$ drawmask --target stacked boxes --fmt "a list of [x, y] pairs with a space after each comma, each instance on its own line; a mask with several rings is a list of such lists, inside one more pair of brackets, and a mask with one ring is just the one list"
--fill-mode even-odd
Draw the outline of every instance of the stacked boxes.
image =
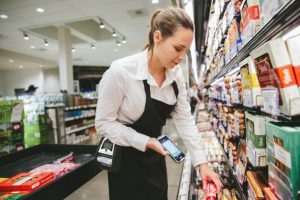
[[293, 70], [286, 47], [284, 41], [281, 39], [276, 39], [268, 42], [251, 52], [250, 54], [256, 69], [258, 80], [262, 91], [267, 89], [271, 87], [272, 88], [279, 91], [279, 108], [281, 112], [286, 115], [300, 115], [300, 100], [294, 101], [291, 105], [291, 101], [299, 98], [300, 94], [297, 86], [295, 76]]
[[259, 100], [260, 92], [260, 88], [257, 77], [256, 72], [256, 70], [250, 57], [248, 57], [242, 61], [239, 65], [241, 69], [240, 71], [241, 73], [242, 89], [242, 93], [243, 105], [247, 107], [252, 107], [261, 105], [260, 104]]
[[291, 191], [294, 197], [296, 197], [297, 193], [300, 189], [300, 150], [300, 129], [295, 126], [299, 125], [289, 123], [279, 122], [271, 122], [273, 123], [266, 122], [267, 148], [267, 157], [269, 168], [269, 183], [271, 187], [275, 189], [275, 190], [282, 199], [290, 199], [287, 197], [292, 196]]
[[264, 125], [266, 120], [265, 117], [257, 115], [253, 115], [247, 112], [246, 113], [246, 128], [247, 148], [247, 156], [249, 159], [250, 163], [254, 166], [265, 166], [266, 164], [266, 140], [265, 129]]

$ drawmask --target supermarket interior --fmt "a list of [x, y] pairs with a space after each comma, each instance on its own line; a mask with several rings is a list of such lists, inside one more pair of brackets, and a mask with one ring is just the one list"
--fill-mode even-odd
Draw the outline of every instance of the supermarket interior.
[[[300, 200], [300, 0], [83, 0], [0, 0], [0, 200], [30, 199], [103, 200], [248, 200]], [[176, 152], [172, 151], [162, 138], [161, 134], [167, 138]], [[220, 191], [213, 175], [222, 183]], [[166, 21], [171, 15], [179, 18]]]

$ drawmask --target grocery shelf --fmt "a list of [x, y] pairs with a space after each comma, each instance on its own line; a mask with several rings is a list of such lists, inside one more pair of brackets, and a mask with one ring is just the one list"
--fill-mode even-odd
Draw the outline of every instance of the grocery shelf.
[[66, 112], [68, 110], [74, 110], [88, 108], [96, 108], [97, 104], [92, 104], [90, 105], [84, 105], [80, 106], [66, 107], [65, 108]]
[[209, 87], [214, 81], [223, 76], [229, 71], [236, 67], [236, 65], [248, 56], [253, 50], [272, 38], [279, 34], [283, 31], [292, 26], [300, 23], [300, 0], [292, 0], [286, 4], [263, 28], [241, 49], [233, 59], [220, 70], [208, 84], [206, 87]]
[[74, 120], [79, 119], [87, 118], [90, 117], [94, 117], [95, 115], [96, 114], [92, 114], [90, 115], [83, 115], [79, 116], [69, 117], [65, 118], [65, 122]]
[[216, 137], [223, 152], [225, 159], [226, 162], [229, 168], [230, 174], [232, 178], [233, 176], [233, 182], [235, 186], [235, 187], [238, 191], [241, 196], [242, 200], [246, 200], [247, 199], [244, 194], [245, 194], [245, 190], [244, 192], [236, 177], [233, 171], [232, 166], [231, 166], [226, 153], [225, 152], [223, 147], [222, 144], [221, 144], [219, 139], [215, 133], [215, 137]]
[[67, 131], [66, 130], [66, 135], [81, 131], [89, 128], [94, 127], [94, 124], [92, 124], [78, 128]]

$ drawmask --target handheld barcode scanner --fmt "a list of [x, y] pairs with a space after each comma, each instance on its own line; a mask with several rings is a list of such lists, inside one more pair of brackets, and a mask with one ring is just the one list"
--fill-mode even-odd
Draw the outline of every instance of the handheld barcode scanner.
[[120, 146], [118, 146], [111, 142], [108, 138], [104, 137], [100, 140], [99, 144], [98, 149], [96, 153], [96, 160], [99, 162], [103, 169], [105, 169], [111, 172], [115, 172], [119, 171], [121, 163], [121, 155]]

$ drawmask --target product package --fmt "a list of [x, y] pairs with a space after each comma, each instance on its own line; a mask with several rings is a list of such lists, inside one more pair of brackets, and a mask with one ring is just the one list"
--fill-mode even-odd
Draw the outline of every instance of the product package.
[[250, 41], [258, 31], [259, 30], [260, 10], [259, 1], [257, 0], [246, 0], [242, 6], [241, 7], [241, 35], [243, 43], [243, 45], [244, 45]]
[[246, 153], [250, 163], [254, 166], [257, 167], [262, 167], [266, 166], [266, 149], [255, 148], [251, 142], [252, 141], [247, 140], [247, 146]]
[[300, 92], [300, 53], [299, 55], [300, 49], [300, 35], [298, 35], [293, 37], [292, 37], [286, 40], [286, 44], [289, 54], [291, 62], [293, 66], [294, 71], [296, 78], [299, 90]]
[[41, 173], [38, 175], [33, 175], [30, 173], [20, 173], [0, 183], [0, 191], [8, 192], [13, 191], [26, 191], [30, 192], [35, 190], [48, 183], [54, 180], [55, 177], [53, 173]]
[[252, 107], [259, 106], [260, 104], [260, 87], [256, 73], [256, 70], [250, 57], [247, 57], [247, 58], [240, 62], [239, 66], [240, 66], [241, 79], [242, 83], [242, 93], [243, 105], [247, 107]]
[[[272, 40], [264, 44], [250, 53], [252, 59], [256, 70], [258, 79], [262, 92], [269, 90], [269, 97], [275, 92], [271, 90], [277, 90], [279, 95], [276, 95], [279, 100], [279, 105], [280, 112], [286, 115], [291, 116], [300, 114], [300, 99], [299, 101], [300, 94], [297, 86], [295, 77], [286, 47], [284, 41], [280, 38], [281, 39]], [[274, 98], [275, 97], [271, 97], [271, 99], [264, 97], [265, 105], [268, 101], [269, 105]], [[276, 99], [273, 101], [278, 101]]]
[[[287, 177], [284, 185], [288, 188], [292, 188], [293, 195], [295, 197], [300, 189], [300, 170], [299, 172], [300, 164], [300, 130], [296, 127], [300, 125], [290, 123], [280, 122], [266, 122], [267, 148], [267, 159], [269, 162], [269, 177], [271, 172], [272, 172], [275, 178], [272, 179], [275, 185], [278, 184], [279, 179], [283, 182], [283, 174]], [[274, 171], [270, 170], [270, 165], [274, 165]], [[275, 169], [277, 169], [282, 172], [281, 174], [277, 173]], [[283, 197], [286, 194], [282, 194]]]
[[266, 120], [264, 116], [250, 114], [249, 112], [246, 112], [246, 136], [247, 140], [251, 142], [255, 148], [264, 149], [266, 148], [266, 143], [265, 124]]

